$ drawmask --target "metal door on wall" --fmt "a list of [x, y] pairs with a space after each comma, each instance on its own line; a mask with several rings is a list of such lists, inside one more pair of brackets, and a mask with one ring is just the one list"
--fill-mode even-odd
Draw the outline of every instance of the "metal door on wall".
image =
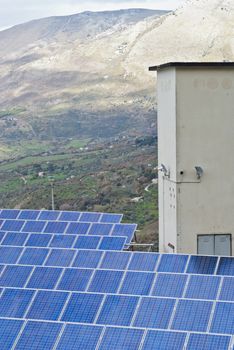
[[198, 235], [197, 250], [198, 254], [209, 255], [214, 255], [231, 256], [231, 235], [229, 234], [211, 234], [209, 235]]

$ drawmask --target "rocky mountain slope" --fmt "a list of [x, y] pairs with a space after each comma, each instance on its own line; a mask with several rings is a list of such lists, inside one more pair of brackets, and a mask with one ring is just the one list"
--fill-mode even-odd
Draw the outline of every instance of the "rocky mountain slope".
[[168, 13], [143, 10], [126, 10], [114, 12], [94, 13], [87, 12], [73, 16], [48, 18], [31, 22], [0, 32], [0, 137], [8, 139], [41, 137], [45, 139], [63, 136], [80, 138], [113, 136], [120, 133], [148, 133], [155, 131], [155, 75], [148, 72], [148, 67], [165, 61], [186, 60], [200, 61], [233, 60], [234, 38], [234, 4], [233, 0], [188, 0], [183, 7], [174, 12]]

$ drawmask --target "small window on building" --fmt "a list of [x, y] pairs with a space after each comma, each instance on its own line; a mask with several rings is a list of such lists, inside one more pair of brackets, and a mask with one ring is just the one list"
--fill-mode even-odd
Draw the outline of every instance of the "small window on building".
[[198, 254], [205, 255], [214, 255], [231, 256], [231, 234], [212, 234], [208, 235], [198, 235], [197, 250]]

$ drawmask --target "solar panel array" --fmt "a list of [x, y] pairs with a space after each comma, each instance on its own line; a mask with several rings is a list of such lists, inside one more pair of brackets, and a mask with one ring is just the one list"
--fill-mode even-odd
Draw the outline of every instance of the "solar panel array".
[[[234, 342], [234, 258], [225, 257], [177, 255], [99, 249], [104, 239], [117, 239], [111, 235], [85, 235], [50, 232], [46, 234], [44, 225], [43, 234], [25, 233], [20, 226], [20, 231], [15, 230], [2, 233], [0, 244], [0, 349], [61, 350], [79, 349], [86, 350], [125, 350], [176, 349], [232, 350]], [[77, 243], [80, 237], [93, 240], [100, 239], [99, 245], [92, 249], [82, 249]], [[15, 218], [2, 218], [4, 226], [10, 220], [19, 222], [20, 211]], [[13, 215], [11, 211], [2, 211], [3, 215]]]

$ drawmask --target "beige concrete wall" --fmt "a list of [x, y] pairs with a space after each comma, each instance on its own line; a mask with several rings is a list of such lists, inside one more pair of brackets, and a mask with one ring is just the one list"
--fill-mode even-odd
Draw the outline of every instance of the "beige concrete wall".
[[[234, 238], [234, 69], [225, 67], [205, 68], [198, 67], [194, 68], [184, 67], [164, 69], [158, 73], [158, 98], [159, 110], [158, 114], [159, 134], [159, 162], [170, 168], [171, 174], [169, 181], [163, 178], [162, 174], [159, 175], [160, 245], [160, 251], [168, 251], [166, 244], [176, 242], [177, 252], [190, 253], [197, 253], [197, 234], [224, 234], [231, 233]], [[169, 188], [173, 188], [175, 192], [176, 207], [173, 211], [168, 197]], [[194, 166], [201, 166], [204, 170], [204, 174], [198, 183]], [[232, 244], [234, 253], [234, 239]]]

